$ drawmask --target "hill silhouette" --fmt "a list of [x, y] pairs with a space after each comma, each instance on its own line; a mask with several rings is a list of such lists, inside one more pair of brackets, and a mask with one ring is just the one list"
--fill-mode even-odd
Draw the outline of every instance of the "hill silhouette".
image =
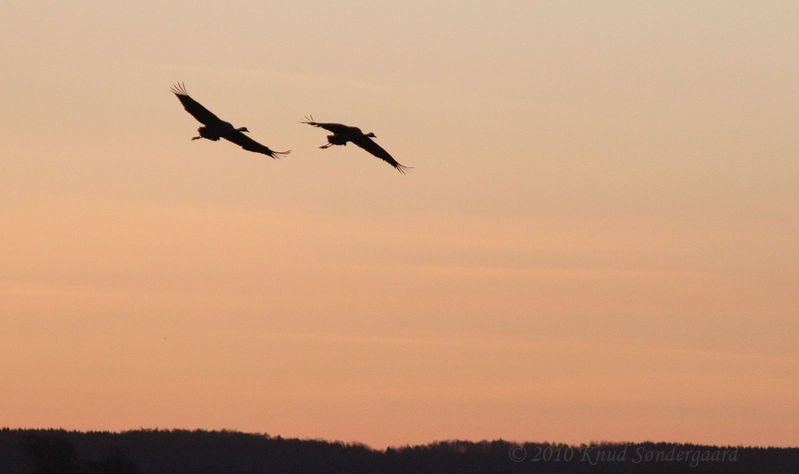
[[799, 467], [799, 448], [726, 447], [668, 443], [598, 443], [577, 446], [547, 443], [515, 443], [503, 440], [474, 442], [466, 441], [446, 441], [423, 445], [375, 450], [361, 444], [295, 439], [229, 431], [141, 430], [120, 432], [83, 432], [59, 430], [28, 430], [3, 428], [0, 432], [0, 473], [20, 474], [79, 473], [115, 474], [212, 473], [603, 473], [795, 473]]

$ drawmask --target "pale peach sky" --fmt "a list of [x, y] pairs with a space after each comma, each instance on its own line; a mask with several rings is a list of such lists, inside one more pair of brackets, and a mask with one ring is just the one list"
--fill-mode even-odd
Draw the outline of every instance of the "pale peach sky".
[[[796, 445], [799, 414], [799, 140], [799, 4], [791, 1], [757, 2], [454, 2], [154, 2], [5, 2], [0, 8], [0, 99], [0, 426], [122, 430], [142, 427], [222, 429], [363, 442], [377, 447], [455, 438], [577, 442], [658, 440], [725, 444]], [[293, 151], [279, 162], [241, 150], [231, 143], [190, 142], [198, 125], [168, 90], [174, 81], [184, 81], [192, 97], [273, 149]], [[378, 142], [414, 171], [405, 177], [353, 146], [319, 150], [326, 133], [297, 123], [306, 115], [374, 130]]]

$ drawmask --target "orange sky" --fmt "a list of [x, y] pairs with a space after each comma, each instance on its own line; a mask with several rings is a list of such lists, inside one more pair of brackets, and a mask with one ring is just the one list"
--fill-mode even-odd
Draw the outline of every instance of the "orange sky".
[[[0, 426], [122, 430], [142, 427], [228, 429], [363, 442], [377, 447], [455, 438], [577, 442], [662, 440], [726, 444], [795, 445], [799, 410], [799, 249], [798, 141], [799, 115], [799, 5], [793, 2], [473, 2], [340, 2], [251, 2], [205, 3], [8, 2], [1, 7], [0, 164]], [[184, 81], [192, 97], [273, 149], [293, 151], [280, 162], [240, 150], [234, 144], [190, 141], [198, 125], [168, 90], [174, 81]], [[320, 150], [326, 133], [297, 123], [307, 115], [362, 127], [413, 172], [405, 177], [353, 145]]]

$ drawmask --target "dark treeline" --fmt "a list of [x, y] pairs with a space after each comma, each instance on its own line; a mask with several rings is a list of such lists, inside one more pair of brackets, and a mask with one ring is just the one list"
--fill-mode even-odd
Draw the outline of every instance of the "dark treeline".
[[476, 442], [458, 441], [437, 442], [427, 445], [375, 450], [361, 444], [293, 439], [227, 431], [141, 430], [118, 433], [53, 430], [0, 429], [0, 474], [76, 474], [245, 473], [455, 473], [591, 473], [799, 473], [799, 448], [721, 447], [666, 443], [596, 443], [578, 446], [546, 443], [519, 444], [501, 440]]

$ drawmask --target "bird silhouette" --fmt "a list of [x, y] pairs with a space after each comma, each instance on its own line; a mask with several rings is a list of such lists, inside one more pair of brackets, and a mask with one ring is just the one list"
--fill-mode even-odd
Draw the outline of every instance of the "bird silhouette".
[[240, 146], [245, 150], [264, 154], [276, 159], [281, 155], [288, 154], [290, 150], [281, 152], [272, 150], [243, 134], [250, 131], [245, 127], [234, 128], [231, 123], [222, 120], [188, 95], [184, 83], [176, 83], [170, 89], [177, 97], [187, 112], [204, 125], [198, 129], [199, 136], [192, 137], [192, 140], [203, 138], [214, 141], [223, 138]]
[[300, 122], [327, 130], [333, 133], [333, 135], [327, 135], [328, 143], [318, 148], [324, 149], [334, 145], [346, 145], [347, 142], [351, 142], [377, 157], [388, 163], [402, 174], [413, 167], [405, 166], [399, 163], [385, 150], [370, 138], [376, 138], [375, 134], [371, 132], [364, 134], [359, 128], [336, 123], [322, 123], [313, 121], [313, 117], [306, 117], [306, 121]]

